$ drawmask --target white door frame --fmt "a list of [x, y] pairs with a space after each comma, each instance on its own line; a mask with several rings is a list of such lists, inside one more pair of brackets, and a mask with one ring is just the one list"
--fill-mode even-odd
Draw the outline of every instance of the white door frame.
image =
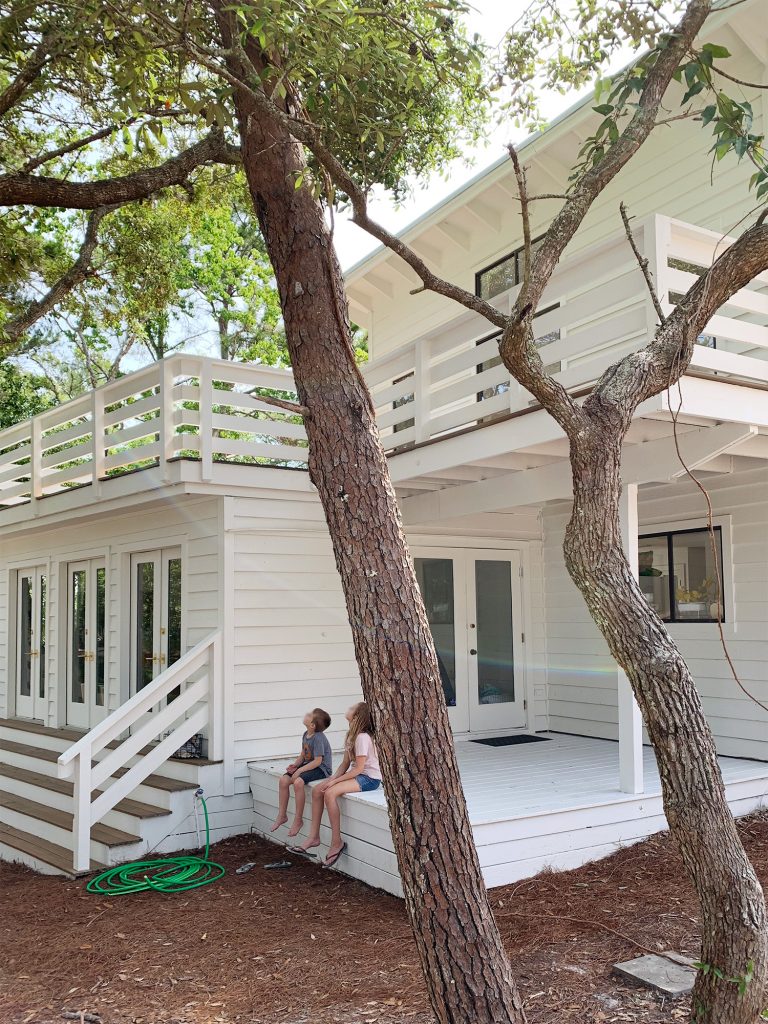
[[[529, 695], [529, 677], [525, 639], [527, 617], [526, 605], [529, 601], [525, 579], [521, 572], [527, 561], [527, 544], [503, 545], [503, 541], [490, 547], [469, 546], [465, 538], [463, 544], [449, 547], [414, 542], [410, 552], [414, 559], [450, 559], [453, 563], [456, 676], [456, 707], [448, 707], [449, 717], [454, 734], [496, 734], [526, 729], [533, 720]], [[471, 645], [472, 638], [476, 640], [475, 562], [479, 560], [510, 561], [514, 640], [515, 702], [480, 705], [478, 699], [477, 673], [478, 667], [477, 656], [469, 653], [476, 645]]]
[[128, 588], [129, 612], [129, 698], [137, 692], [138, 666], [137, 605], [138, 592], [137, 585], [137, 570], [139, 565], [148, 564], [153, 565], [153, 592], [151, 652], [151, 679], [155, 677], [168, 667], [169, 657], [169, 639], [168, 605], [170, 562], [176, 559], [182, 560], [182, 588], [181, 592], [182, 608], [184, 603], [184, 560], [182, 547], [178, 545], [130, 553], [130, 584]]
[[[15, 689], [15, 714], [19, 717], [42, 721], [46, 721], [47, 677], [46, 651], [48, 639], [45, 628], [47, 621], [48, 572], [46, 566], [36, 566], [16, 570], [15, 601], [15, 642], [13, 646], [15, 667], [13, 673]], [[22, 590], [25, 581], [29, 581], [29, 627], [28, 648], [25, 654], [22, 634], [24, 619], [22, 612]], [[22, 676], [25, 656], [28, 660], [27, 666], [29, 694], [22, 694]]]
[[[109, 590], [105, 557], [69, 561], [66, 565], [66, 617], [65, 621], [66, 635], [65, 655], [67, 668], [63, 674], [66, 690], [66, 723], [76, 728], [89, 729], [105, 718], [108, 713], [107, 700], [108, 666], [108, 602]], [[75, 660], [74, 639], [74, 573], [85, 573], [84, 632], [82, 652], [83, 666], [83, 689], [81, 701], [73, 700], [73, 668]], [[102, 649], [99, 653], [99, 641], [98, 574], [101, 570], [104, 574], [104, 605], [102, 610], [101, 635]], [[99, 699], [98, 678], [99, 666], [102, 673], [101, 695]]]

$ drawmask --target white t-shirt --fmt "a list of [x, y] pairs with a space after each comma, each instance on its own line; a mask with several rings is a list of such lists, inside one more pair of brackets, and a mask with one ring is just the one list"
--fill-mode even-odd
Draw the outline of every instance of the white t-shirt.
[[366, 759], [364, 765], [362, 773], [372, 779], [382, 780], [378, 756], [374, 742], [371, 736], [365, 732], [359, 734], [355, 742], [355, 758], [364, 755]]

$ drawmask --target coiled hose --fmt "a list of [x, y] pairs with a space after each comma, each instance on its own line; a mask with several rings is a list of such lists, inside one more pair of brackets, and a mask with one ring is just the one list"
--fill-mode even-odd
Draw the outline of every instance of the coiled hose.
[[205, 822], [205, 848], [203, 857], [188, 855], [131, 862], [108, 869], [91, 880], [87, 886], [87, 891], [102, 895], [119, 896], [152, 890], [165, 893], [180, 893], [205, 886], [221, 878], [226, 873], [223, 866], [209, 859], [210, 839], [209, 819], [206, 802], [203, 796], [198, 795], [203, 807]]

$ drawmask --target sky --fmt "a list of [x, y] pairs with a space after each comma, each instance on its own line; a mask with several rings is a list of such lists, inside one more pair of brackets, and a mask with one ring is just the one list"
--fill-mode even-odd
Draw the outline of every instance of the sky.
[[[467, 181], [495, 162], [504, 154], [508, 143], [521, 141], [528, 135], [527, 130], [510, 125], [493, 129], [487, 144], [466, 152], [466, 160], [455, 160], [446, 174], [436, 174], [420, 184], [412, 196], [398, 206], [383, 193], [375, 194], [369, 205], [371, 216], [392, 231], [400, 231]], [[474, 0], [467, 22], [470, 33], [478, 32], [490, 45], [497, 45], [506, 31], [529, 4], [530, 0]], [[342, 267], [349, 268], [378, 246], [377, 241], [350, 222], [348, 214], [336, 214], [334, 225], [334, 239]], [[541, 96], [541, 110], [544, 117], [550, 120], [575, 103], [588, 91], [590, 87], [579, 93], [572, 90], [566, 95], [551, 93]], [[614, 56], [611, 69], [620, 67], [629, 60], [631, 53], [625, 48]]]

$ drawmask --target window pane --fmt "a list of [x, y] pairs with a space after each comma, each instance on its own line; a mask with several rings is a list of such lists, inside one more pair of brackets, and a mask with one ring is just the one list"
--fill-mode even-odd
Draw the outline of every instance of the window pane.
[[103, 707], [105, 703], [105, 640], [106, 618], [106, 572], [104, 568], [98, 568], [96, 572], [96, 676], [95, 697], [95, 702], [97, 706]]
[[456, 663], [454, 586], [453, 563], [451, 559], [433, 558], [415, 558], [414, 564], [435, 646], [442, 685], [448, 706], [456, 706]]
[[717, 564], [712, 548], [712, 539], [708, 530], [673, 534], [672, 538], [675, 585], [675, 618], [682, 620], [700, 620], [717, 619], [719, 602], [722, 617], [723, 607], [722, 592], [718, 590], [718, 574], [722, 578], [721, 530], [715, 529], [715, 546], [717, 554]]
[[517, 253], [512, 253], [511, 255], [495, 266], [480, 273], [478, 281], [478, 289], [480, 297], [490, 299], [512, 287], [518, 283], [517, 266]]
[[477, 624], [478, 701], [481, 705], [512, 702], [515, 698], [512, 609], [511, 570], [510, 563], [505, 561], [477, 560], [475, 566]]
[[72, 573], [71, 582], [72, 605], [71, 616], [71, 702], [78, 704], [83, 704], [85, 700], [85, 673], [87, 637], [86, 628], [86, 570], [77, 570]]
[[154, 562], [138, 563], [136, 570], [136, 655], [135, 678], [137, 692], [153, 680], [154, 670]]
[[181, 657], [181, 575], [182, 563], [180, 558], [173, 558], [168, 561], [168, 590], [167, 621], [168, 651], [167, 660], [169, 665], [175, 663]]
[[47, 577], [41, 574], [40, 581], [40, 629], [39, 652], [39, 678], [38, 682], [39, 690], [39, 697], [45, 698], [46, 666], [46, 618], [47, 596]]
[[670, 618], [670, 597], [667, 534], [662, 534], [657, 536], [641, 537], [638, 543], [639, 580], [640, 587], [646, 599], [659, 616], [667, 622]]
[[31, 697], [32, 629], [32, 579], [28, 576], [22, 576], [20, 580], [19, 633], [19, 695], [23, 697]]

